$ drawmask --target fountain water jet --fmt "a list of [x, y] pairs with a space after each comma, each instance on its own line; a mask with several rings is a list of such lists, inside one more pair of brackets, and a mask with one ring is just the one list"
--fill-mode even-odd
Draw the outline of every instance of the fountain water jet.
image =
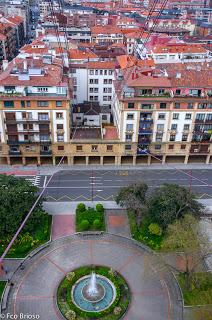
[[97, 284], [96, 274], [93, 272], [92, 272], [88, 285], [87, 289], [87, 293], [90, 297], [94, 297], [98, 295], [99, 293], [98, 287]]

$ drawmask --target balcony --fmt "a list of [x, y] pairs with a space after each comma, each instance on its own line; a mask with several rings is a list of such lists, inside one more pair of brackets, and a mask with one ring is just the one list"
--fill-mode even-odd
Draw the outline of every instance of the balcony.
[[150, 151], [150, 150], [146, 148], [142, 148], [138, 147], [137, 150], [137, 155], [147, 155]]
[[45, 122], [50, 122], [50, 121], [49, 117], [44, 118], [40, 118], [40, 116], [37, 121], [42, 122], [42, 123]]
[[52, 154], [52, 150], [41, 150], [40, 153], [41, 156], [51, 156]]
[[9, 155], [14, 156], [20, 156], [21, 155], [21, 151], [19, 150], [14, 151], [16, 150], [9, 150]]
[[18, 145], [25, 144], [38, 143], [38, 141], [33, 140], [29, 139], [27, 140], [9, 140], [6, 142], [10, 145]]
[[146, 145], [150, 144], [151, 140], [147, 137], [143, 138], [142, 139], [140, 135], [138, 138], [138, 144], [145, 145]]
[[153, 119], [149, 118], [140, 118], [140, 123], [151, 123], [152, 124], [153, 123]]
[[137, 97], [152, 98], [158, 98], [156, 97], [163, 98], [169, 98], [171, 97], [171, 93], [169, 92], [160, 93], [156, 92], [149, 93], [145, 94], [140, 92], [136, 92], [135, 95]]
[[139, 128], [139, 135], [143, 135], [146, 134], [151, 135], [152, 133], [152, 129], [148, 128]]

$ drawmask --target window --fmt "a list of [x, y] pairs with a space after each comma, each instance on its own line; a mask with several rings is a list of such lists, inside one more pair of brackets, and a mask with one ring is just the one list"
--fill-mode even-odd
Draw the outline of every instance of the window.
[[49, 116], [48, 113], [38, 113], [38, 120], [49, 120]]
[[113, 74], [113, 70], [109, 70], [109, 75], [112, 75]]
[[90, 70], [89, 74], [92, 75], [94, 75], [94, 70]]
[[159, 113], [158, 118], [158, 119], [165, 120], [165, 113]]
[[24, 108], [25, 106], [25, 101], [21, 101], [21, 107]]
[[98, 146], [96, 145], [92, 145], [91, 147], [91, 151], [94, 152], [98, 151]]
[[76, 147], [76, 151], [82, 151], [83, 150], [82, 145], [77, 145]]
[[76, 92], [77, 90], [77, 86], [73, 86], [73, 91]]
[[64, 146], [58, 146], [58, 151], [63, 151], [64, 150]]
[[212, 114], [207, 114], [206, 119], [206, 121], [211, 121], [212, 119]]
[[14, 101], [4, 101], [4, 107], [14, 107]]
[[126, 137], [126, 141], [132, 141], [132, 134], [126, 134], [125, 139]]
[[131, 150], [131, 147], [133, 146], [129, 145], [125, 145], [125, 150], [129, 150], [127, 151]]
[[174, 145], [172, 144], [173, 145], [169, 145], [169, 150], [173, 150], [174, 149]]
[[60, 142], [64, 142], [64, 135], [59, 135], [58, 133], [57, 137], [57, 141]]
[[94, 93], [98, 93], [98, 88], [94, 88]]
[[40, 107], [48, 107], [48, 101], [37, 101], [37, 106]]
[[98, 79], [94, 79], [94, 83], [97, 84], [98, 84]]
[[171, 126], [171, 130], [177, 130], [177, 124], [172, 124]]
[[31, 102], [29, 101], [25, 102], [27, 103], [27, 107], [30, 107], [31, 106]]
[[63, 119], [63, 113], [60, 112], [56, 112], [56, 119]]
[[161, 150], [161, 145], [155, 145], [155, 150]]
[[156, 141], [158, 142], [162, 142], [163, 137], [163, 133], [156, 133]]
[[46, 87], [38, 87], [37, 90], [39, 92], [48, 92], [48, 88]]
[[107, 120], [107, 115], [102, 115], [102, 120], [105, 121]]
[[180, 95], [181, 94], [181, 90], [180, 89], [176, 89], [176, 93], [175, 91], [176, 95]]
[[191, 119], [192, 115], [193, 114], [187, 113], [186, 112], [185, 119], [187, 119], [187, 120]]
[[152, 109], [152, 105], [150, 104], [141, 104], [141, 109]]
[[62, 101], [56, 101], [56, 107], [62, 107]]
[[160, 94], [164, 94], [165, 92], [165, 90], [163, 89], [159, 89], [158, 93]]
[[112, 84], [112, 79], [109, 79], [108, 82], [110, 84]]
[[104, 75], [107, 75], [107, 70], [104, 70]]
[[166, 109], [166, 103], [160, 103], [160, 109]]
[[175, 103], [174, 109], [175, 108], [176, 109], [180, 109], [180, 103]]
[[188, 109], [193, 109], [193, 103], [188, 103]]
[[179, 113], [173, 113], [173, 119], [178, 120], [179, 118]]
[[95, 92], [94, 91], [94, 88], [90, 88], [89, 91], [91, 93]]
[[134, 107], [134, 103], [128, 103], [128, 109], [133, 109]]
[[196, 116], [196, 120], [203, 121], [204, 121], [205, 117], [205, 114], [203, 113], [198, 113]]
[[170, 141], [175, 141], [176, 135], [170, 135]]
[[188, 137], [188, 135], [187, 134], [183, 134], [182, 137], [182, 141], [187, 141]]
[[108, 101], [107, 96], [103, 96], [103, 101], [107, 101], [107, 99]]
[[152, 93], [152, 89], [143, 89], [140, 91], [141, 95], [151, 95]]
[[107, 145], [107, 151], [113, 151], [113, 145]]
[[100, 75], [103, 75], [103, 70], [100, 70]]
[[98, 75], [98, 70], [95, 70], [95, 75]]
[[186, 149], [186, 145], [184, 144], [182, 144], [181, 147], [182, 150], [185, 150]]
[[127, 124], [126, 127], [126, 131], [132, 131], [133, 129], [133, 124]]
[[127, 120], [133, 120], [134, 118], [134, 114], [127, 114]]
[[104, 79], [103, 83], [106, 84], [108, 83], [107, 79]]
[[183, 130], [188, 131], [190, 129], [190, 125], [188, 124], [184, 124], [184, 126]]
[[157, 131], [163, 131], [164, 129], [164, 124], [157, 124]]
[[63, 130], [63, 124], [57, 124], [57, 130]]

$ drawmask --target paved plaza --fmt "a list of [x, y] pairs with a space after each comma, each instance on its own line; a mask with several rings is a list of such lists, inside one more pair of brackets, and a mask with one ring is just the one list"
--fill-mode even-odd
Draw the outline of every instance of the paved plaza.
[[8, 312], [17, 314], [22, 313], [27, 314], [38, 314], [41, 320], [50, 320], [63, 319], [57, 309], [56, 302], [56, 294], [58, 285], [67, 272], [83, 265], [95, 264], [111, 267], [121, 273], [128, 283], [132, 294], [132, 299], [127, 313], [123, 319], [126, 320], [181, 320], [183, 311], [181, 297], [179, 290], [173, 276], [165, 267], [156, 255], [152, 254], [148, 249], [125, 237], [105, 233], [98, 235], [75, 235], [59, 239], [54, 241], [47, 247], [32, 257], [27, 258], [22, 267], [17, 270], [11, 280], [14, 285], [11, 288], [5, 313]]

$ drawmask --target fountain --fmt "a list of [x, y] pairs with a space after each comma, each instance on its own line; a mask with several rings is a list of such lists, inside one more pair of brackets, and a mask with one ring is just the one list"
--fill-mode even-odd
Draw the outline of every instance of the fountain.
[[93, 297], [97, 296], [98, 294], [97, 282], [96, 278], [96, 274], [93, 272], [92, 272], [90, 280], [88, 284], [87, 291], [88, 296]]
[[82, 310], [96, 312], [104, 310], [108, 308], [112, 304], [115, 299], [116, 295], [116, 291], [115, 287], [111, 281], [106, 277], [92, 272], [91, 274], [83, 277], [78, 280], [72, 288], [72, 300], [75, 304], [78, 307]]

